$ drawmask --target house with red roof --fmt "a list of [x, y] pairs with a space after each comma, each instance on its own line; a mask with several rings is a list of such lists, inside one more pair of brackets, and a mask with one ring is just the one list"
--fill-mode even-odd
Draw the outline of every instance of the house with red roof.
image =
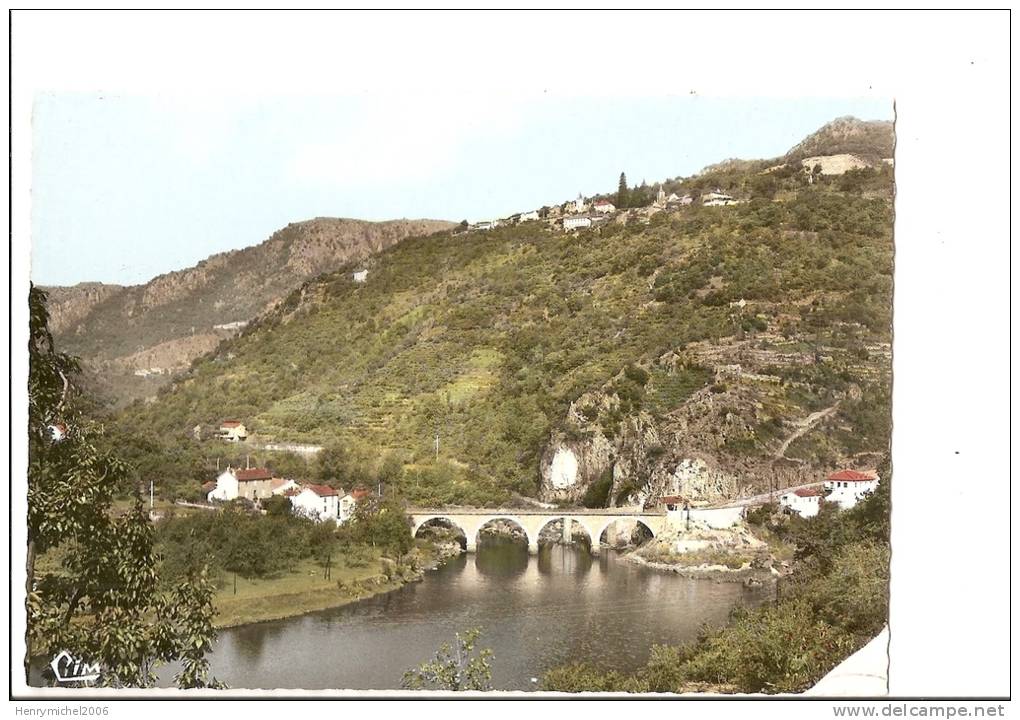
[[245, 426], [240, 420], [223, 420], [220, 425], [218, 435], [219, 438], [229, 442], [242, 442], [247, 439], [248, 434]]
[[780, 506], [786, 508], [804, 517], [812, 517], [818, 514], [822, 500], [826, 498], [826, 491], [820, 483], [812, 486], [798, 488], [783, 494], [780, 498]]
[[299, 492], [290, 499], [294, 512], [318, 521], [324, 521], [330, 519], [339, 522], [340, 514], [340, 502], [341, 492], [329, 486], [314, 484], [304, 484]]
[[270, 484], [271, 494], [274, 495], [285, 495], [288, 491], [293, 490], [300, 491], [300, 485], [292, 479], [277, 478], [273, 478]]
[[596, 213], [603, 214], [609, 214], [615, 212], [616, 208], [609, 200], [601, 199], [594, 203], [593, 209]]
[[265, 499], [273, 495], [273, 487], [274, 475], [268, 468], [233, 469], [229, 467], [216, 478], [216, 487], [206, 495], [208, 500], [229, 501], [242, 497], [255, 502]]
[[830, 474], [823, 485], [829, 492], [826, 500], [838, 503], [842, 509], [848, 509], [854, 506], [867, 495], [875, 491], [879, 485], [880, 479], [877, 473], [872, 470], [857, 471], [857, 470], [846, 469]]

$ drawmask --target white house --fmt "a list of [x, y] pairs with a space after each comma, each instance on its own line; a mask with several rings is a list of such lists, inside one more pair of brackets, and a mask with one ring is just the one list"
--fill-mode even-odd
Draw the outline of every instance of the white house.
[[347, 493], [342, 495], [339, 500], [338, 516], [336, 520], [337, 524], [342, 524], [348, 520], [353, 516], [356, 505], [370, 494], [369, 490], [362, 488], [356, 488]]
[[584, 200], [583, 196], [579, 193], [577, 198], [571, 205], [571, 210], [576, 213], [582, 213], [587, 209], [587, 205]]
[[219, 438], [229, 442], [240, 442], [245, 440], [248, 435], [244, 424], [237, 420], [226, 420], [221, 423], [218, 434]]
[[614, 212], [616, 209], [612, 203], [605, 199], [599, 200], [594, 204], [594, 211], [601, 214], [608, 214]]
[[362, 269], [353, 273], [353, 281], [357, 283], [363, 283], [367, 281], [368, 269]]
[[702, 195], [702, 204], [705, 206], [722, 206], [735, 204], [735, 200], [731, 196], [718, 192], [710, 192]]
[[480, 230], [485, 231], [490, 230], [498, 226], [498, 223], [494, 221], [481, 221], [471, 226], [473, 230]]
[[589, 228], [592, 224], [592, 219], [587, 216], [571, 216], [563, 219], [563, 227], [565, 231], [569, 231], [581, 228]]
[[800, 488], [784, 494], [780, 498], [780, 506], [790, 509], [803, 517], [813, 517], [819, 512], [820, 504], [825, 495], [823, 488], [817, 485], [812, 487]]
[[300, 491], [300, 485], [292, 479], [275, 478], [270, 482], [271, 494], [274, 495], [284, 495], [288, 493], [288, 491], [295, 490]]
[[308, 484], [303, 486], [300, 492], [290, 498], [294, 511], [317, 521], [324, 521], [328, 519], [337, 520], [340, 516], [339, 493], [335, 489], [322, 485]]
[[868, 494], [876, 490], [880, 481], [879, 476], [873, 471], [842, 470], [829, 475], [824, 484], [825, 489], [830, 491], [826, 499], [831, 502], [837, 502], [842, 509], [850, 509]]
[[230, 501], [242, 497], [255, 502], [269, 497], [273, 494], [273, 484], [275, 480], [271, 471], [266, 468], [235, 469], [229, 467], [216, 478], [216, 487], [207, 494], [207, 500]]
[[220, 501], [227, 501], [232, 500], [238, 497], [238, 482], [236, 476], [232, 470], [229, 468], [216, 478], [214, 489], [208, 492], [207, 497], [209, 501], [219, 500]]
[[537, 210], [533, 210], [531, 211], [520, 214], [518, 222], [524, 222], [534, 220], [539, 220], [540, 218], [539, 214]]

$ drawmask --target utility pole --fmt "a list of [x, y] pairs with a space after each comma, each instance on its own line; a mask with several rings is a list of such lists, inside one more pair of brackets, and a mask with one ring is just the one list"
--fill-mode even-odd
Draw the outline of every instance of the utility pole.
[[150, 511], [152, 511], [154, 506], [154, 481], [150, 479]]
[[435, 449], [436, 461], [438, 462], [439, 458], [440, 442], [440, 435], [437, 430], [435, 437]]

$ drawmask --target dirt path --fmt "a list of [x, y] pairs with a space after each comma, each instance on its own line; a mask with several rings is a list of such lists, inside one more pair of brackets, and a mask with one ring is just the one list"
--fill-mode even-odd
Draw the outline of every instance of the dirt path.
[[775, 454], [774, 459], [778, 460], [785, 458], [785, 454], [790, 444], [810, 430], [820, 421], [835, 412], [838, 408], [841, 401], [837, 401], [833, 406], [816, 412], [811, 414], [797, 424], [797, 429], [786, 438]]

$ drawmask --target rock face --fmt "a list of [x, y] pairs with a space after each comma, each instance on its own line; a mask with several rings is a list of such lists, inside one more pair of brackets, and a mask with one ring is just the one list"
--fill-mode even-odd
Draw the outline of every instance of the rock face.
[[[212, 256], [193, 267], [162, 275], [141, 286], [123, 287], [89, 282], [68, 288], [47, 288], [50, 296], [51, 327], [60, 348], [79, 356], [97, 379], [94, 389], [103, 388], [114, 402], [129, 400], [138, 387], [122, 379], [138, 371], [180, 369], [242, 328], [238, 327], [276, 305], [286, 295], [312, 277], [367, 261], [371, 256], [410, 236], [424, 235], [454, 227], [452, 222], [429, 220], [403, 220], [376, 222], [331, 218], [319, 218], [286, 226], [259, 245]], [[146, 384], [143, 392], [152, 393], [158, 385]], [[170, 374], [154, 373], [154, 377], [170, 378]]]
[[736, 494], [739, 489], [735, 478], [718, 467], [708, 453], [698, 453], [697, 433], [691, 430], [705, 410], [698, 407], [697, 394], [671, 418], [663, 419], [642, 411], [626, 417], [608, 435], [604, 416], [620, 413], [621, 399], [612, 392], [610, 382], [603, 390], [584, 394], [570, 406], [566, 421], [567, 431], [556, 432], [547, 446], [540, 464], [542, 500], [556, 502], [581, 502], [595, 483], [610, 481], [606, 501], [608, 507], [642, 505], [665, 495], [679, 494], [697, 501], [716, 501]]
[[70, 327], [74, 327], [84, 319], [96, 305], [124, 290], [123, 286], [109, 284], [88, 282], [68, 287], [42, 287], [48, 296], [48, 309], [50, 316], [50, 331], [58, 335]]
[[[766, 348], [769, 343], [744, 341], [691, 343], [685, 349], [668, 351], [631, 374], [648, 384], [638, 393], [623, 371], [595, 391], [585, 393], [572, 403], [559, 428], [551, 434], [540, 463], [540, 499], [550, 502], [582, 503], [602, 507], [656, 505], [663, 496], [680, 496], [695, 506], [713, 504], [741, 495], [810, 482], [824, 469], [789, 454], [791, 444], [826, 426], [833, 431], [840, 406], [860, 398], [860, 388], [851, 382], [843, 392], [826, 400], [827, 406], [816, 411], [793, 404], [804, 384], [783, 379], [779, 373], [814, 362], [808, 352], [786, 353]], [[657, 393], [656, 385], [667, 387], [677, 379], [692, 375], [702, 377], [701, 387], [691, 387], [685, 396], [670, 395], [666, 406], [646, 402]], [[865, 462], [861, 457], [835, 457], [832, 464]], [[643, 393], [645, 404], [632, 400]]]

